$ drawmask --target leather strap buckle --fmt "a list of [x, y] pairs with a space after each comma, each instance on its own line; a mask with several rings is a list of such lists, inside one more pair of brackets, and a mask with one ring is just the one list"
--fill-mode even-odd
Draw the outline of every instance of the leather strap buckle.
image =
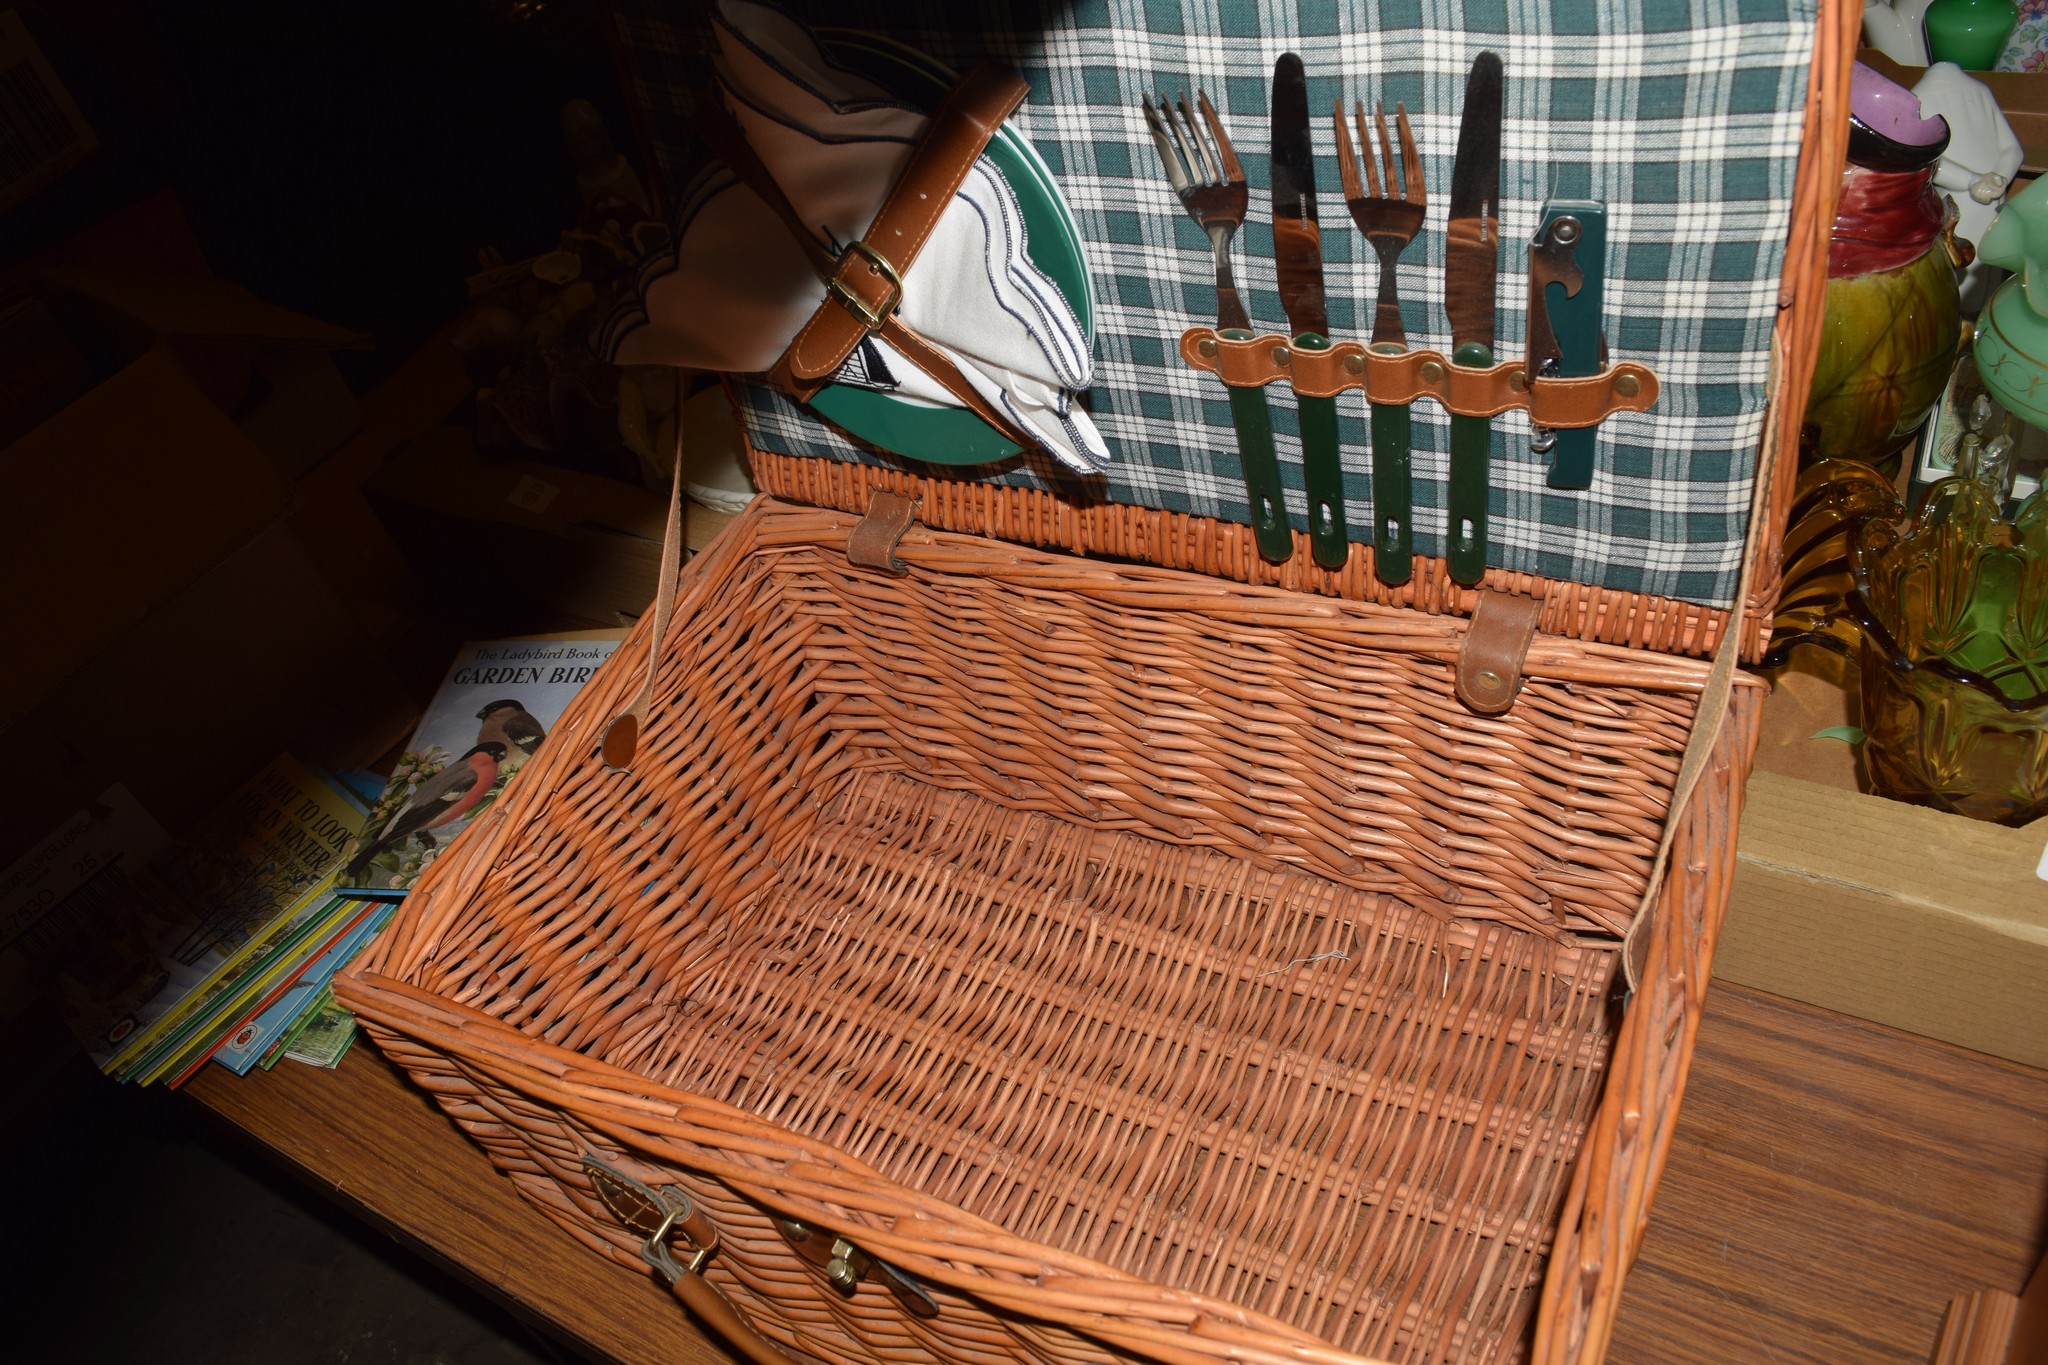
[[[901, 300], [903, 288], [901, 277], [891, 262], [864, 241], [855, 241], [846, 248], [831, 279], [827, 281], [828, 293], [839, 301], [869, 331], [878, 330], [890, 319]], [[889, 286], [889, 292], [879, 304], [872, 304], [848, 288], [843, 279], [854, 256], [859, 256], [867, 262], [871, 272], [881, 275]]]

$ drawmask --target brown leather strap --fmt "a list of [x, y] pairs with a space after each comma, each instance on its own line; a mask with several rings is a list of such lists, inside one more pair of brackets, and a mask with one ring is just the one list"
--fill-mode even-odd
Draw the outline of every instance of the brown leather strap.
[[[634, 1233], [654, 1239], [642, 1254], [690, 1311], [758, 1365], [798, 1365], [797, 1361], [760, 1335], [721, 1292], [702, 1275], [703, 1264], [721, 1243], [716, 1229], [695, 1202], [675, 1187], [657, 1188], [641, 1182], [619, 1167], [624, 1158], [603, 1159], [585, 1152], [581, 1163], [606, 1208]], [[687, 1261], [677, 1261], [669, 1251], [668, 1236], [679, 1229], [697, 1250]]]
[[669, 504], [645, 672], [641, 688], [608, 725], [601, 740], [600, 752], [607, 767], [621, 771], [629, 770], [637, 751], [640, 734], [647, 718], [661, 660], [662, 646], [674, 602], [676, 586], [684, 553], [685, 523], [681, 462], [687, 372], [675, 371], [674, 425], [675, 429]]
[[[955, 86], [931, 118], [924, 137], [862, 239], [866, 257], [850, 249], [839, 261], [831, 281], [866, 304], [879, 305], [884, 273], [874, 268], [874, 256], [887, 261], [899, 277], [908, 273], [958, 189], [996, 131], [1029, 91], [1023, 80], [1007, 68], [987, 61], [977, 64]], [[835, 292], [792, 343], [781, 364], [798, 384], [822, 381], [837, 371], [861, 336], [873, 329], [842, 294]]]
[[968, 72], [931, 118], [925, 136], [862, 239], [835, 258], [811, 226], [804, 223], [717, 98], [701, 102], [698, 123], [713, 152], [784, 221], [827, 286], [827, 296], [769, 373], [772, 384], [805, 401], [831, 380], [864, 335], [875, 333], [1011, 442], [1028, 448], [1036, 440], [976, 390], [943, 353], [896, 315], [903, 280], [991, 136], [1029, 89], [1012, 71], [985, 61]]
[[1458, 659], [1454, 687], [1460, 702], [1481, 715], [1500, 715], [1510, 708], [1520, 684], [1522, 669], [1543, 605], [1541, 600], [1488, 590], [1479, 594]]
[[671, 1282], [672, 1293], [696, 1316], [728, 1343], [758, 1365], [798, 1365], [797, 1360], [779, 1348], [755, 1330], [718, 1288], [698, 1273], [687, 1270]]
[[873, 493], [866, 513], [848, 536], [846, 551], [849, 561], [858, 566], [878, 569], [897, 575], [907, 574], [907, 566], [895, 556], [895, 549], [917, 514], [922, 499], [881, 488]]
[[1528, 409], [1533, 424], [1560, 429], [1594, 427], [1616, 412], [1648, 410], [1659, 398], [1662, 384], [1654, 371], [1635, 362], [1621, 362], [1592, 377], [1527, 379], [1524, 360], [1512, 357], [1486, 369], [1455, 366], [1439, 351], [1424, 349], [1381, 354], [1350, 341], [1319, 351], [1296, 349], [1288, 337], [1276, 334], [1236, 339], [1224, 339], [1213, 328], [1197, 327], [1186, 330], [1179, 341], [1182, 358], [1193, 367], [1219, 376], [1228, 387], [1258, 387], [1284, 380], [1301, 396], [1329, 397], [1358, 389], [1374, 404], [1407, 404], [1424, 397], [1435, 399], [1450, 412], [1467, 416], [1491, 416], [1516, 408]]
[[585, 1153], [582, 1163], [603, 1203], [625, 1227], [643, 1236], [655, 1235], [659, 1230], [680, 1230], [695, 1248], [707, 1252], [718, 1245], [719, 1235], [701, 1208], [678, 1189], [659, 1190], [627, 1175], [614, 1164]]

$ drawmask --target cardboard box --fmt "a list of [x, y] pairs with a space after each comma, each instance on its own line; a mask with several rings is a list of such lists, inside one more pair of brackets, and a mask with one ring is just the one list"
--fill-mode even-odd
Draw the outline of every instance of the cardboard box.
[[466, 429], [442, 426], [399, 448], [362, 487], [411, 564], [429, 579], [445, 613], [486, 628], [496, 620], [511, 634], [527, 628], [535, 608], [601, 628], [629, 623], [644, 610], [656, 591], [667, 510], [665, 498], [646, 489], [600, 477], [526, 461], [485, 461]]
[[2016, 830], [1860, 793], [1853, 748], [1824, 733], [1853, 719], [1846, 692], [1824, 672], [1786, 672], [1773, 692], [1739, 834], [1737, 870], [1714, 976], [2037, 1067], [2048, 1065], [2048, 819]]
[[257, 446], [203, 395], [169, 351], [154, 349], [0, 453], [0, 580], [10, 587], [0, 598], [0, 636], [13, 642], [14, 664], [0, 673], [0, 727], [12, 722], [100, 649], [172, 597], [284, 511], [291, 485]]
[[176, 837], [193, 813], [209, 809], [281, 751], [291, 751], [311, 765], [343, 769], [365, 765], [406, 735], [417, 710], [379, 652], [363, 636], [347, 606], [282, 520], [270, 524], [126, 629], [11, 723], [0, 725], [0, 752], [7, 753], [13, 780], [0, 785], [0, 866], [6, 865], [66, 817], [118, 781]]
[[43, 299], [58, 313], [73, 343], [105, 374], [151, 349], [164, 348], [176, 355], [196, 384], [271, 459], [286, 479], [297, 479], [358, 430], [362, 423], [361, 409], [330, 357], [333, 350], [368, 348], [369, 336], [316, 321], [268, 303], [237, 285], [222, 280], [56, 268], [42, 275]]
[[[2048, 169], [2048, 74], [2029, 72], [1970, 72], [1971, 76], [1983, 83], [1991, 92], [2022, 147], [2022, 176], [2036, 176]], [[1857, 59], [1910, 90], [1924, 76], [1927, 68], [1902, 66], [1878, 51], [1868, 47], [1859, 49]]]

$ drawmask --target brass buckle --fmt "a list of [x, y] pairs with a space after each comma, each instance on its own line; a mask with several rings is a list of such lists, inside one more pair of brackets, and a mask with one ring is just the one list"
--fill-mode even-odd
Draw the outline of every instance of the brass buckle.
[[878, 330], [893, 314], [901, 300], [903, 288], [901, 277], [890, 261], [862, 240], [849, 245], [841, 256], [838, 269], [843, 270], [849, 257], [857, 255], [865, 259], [872, 270], [882, 275], [890, 285], [891, 292], [878, 309], [870, 310], [866, 302], [842, 286], [837, 271], [827, 282], [828, 294], [837, 299], [870, 331]]
[[685, 1273], [701, 1274], [704, 1265], [716, 1248], [716, 1243], [696, 1248], [686, 1264], [678, 1264], [667, 1245], [671, 1229], [691, 1215], [692, 1206], [688, 1197], [677, 1192], [678, 1204], [664, 1200], [665, 1217], [641, 1249], [642, 1259], [658, 1270], [671, 1285]]

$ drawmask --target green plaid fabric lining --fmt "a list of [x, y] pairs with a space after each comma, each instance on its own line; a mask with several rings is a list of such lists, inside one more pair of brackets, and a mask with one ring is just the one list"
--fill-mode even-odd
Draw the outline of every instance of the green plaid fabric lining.
[[[1491, 563], [1497, 567], [1727, 607], [1737, 590], [1818, 0], [1654, 0], [1633, 4], [1498, 0], [1223, 0], [1082, 0], [1074, 5], [894, 3], [791, 6], [810, 21], [886, 32], [959, 69], [987, 55], [1018, 68], [1032, 92], [1013, 122], [1052, 168], [1086, 242], [1097, 296], [1097, 382], [1087, 401], [1116, 458], [1103, 484], [1066, 484], [1047, 462], [1011, 461], [958, 474], [1240, 522], [1250, 519], [1228, 406], [1221, 384], [1180, 364], [1175, 347], [1184, 327], [1216, 320], [1208, 243], [1171, 194], [1139, 111], [1140, 94], [1206, 89], [1231, 133], [1253, 189], [1251, 214], [1237, 241], [1238, 278], [1257, 327], [1282, 332], [1266, 190], [1268, 84], [1276, 56], [1297, 50], [1307, 66], [1311, 111], [1359, 99], [1406, 103], [1425, 161], [1431, 216], [1402, 259], [1401, 292], [1410, 345], [1450, 350], [1442, 302], [1443, 224], [1465, 74], [1475, 53], [1492, 47], [1505, 61], [1498, 354], [1519, 354], [1525, 339], [1526, 243], [1546, 198], [1593, 198], [1609, 206], [1606, 331], [1611, 356], [1651, 364], [1665, 385], [1653, 412], [1612, 417], [1601, 429], [1594, 488], [1581, 494], [1546, 489], [1547, 457], [1531, 454], [1525, 414], [1495, 419]], [[615, 0], [631, 84], [670, 184], [684, 183], [696, 165], [688, 110], [707, 73], [703, 37], [681, 7], [654, 0]], [[1328, 114], [1316, 117], [1317, 176], [1332, 334], [1358, 340], [1369, 330], [1378, 262], [1344, 211]], [[756, 387], [745, 404], [753, 440], [770, 451], [889, 464], [796, 404]], [[1448, 423], [1440, 407], [1422, 401], [1413, 418], [1416, 550], [1441, 555]], [[1364, 400], [1356, 394], [1339, 402], [1350, 525], [1370, 526], [1369, 444]], [[1282, 386], [1269, 390], [1294, 525], [1306, 530], [1292, 398]]]

